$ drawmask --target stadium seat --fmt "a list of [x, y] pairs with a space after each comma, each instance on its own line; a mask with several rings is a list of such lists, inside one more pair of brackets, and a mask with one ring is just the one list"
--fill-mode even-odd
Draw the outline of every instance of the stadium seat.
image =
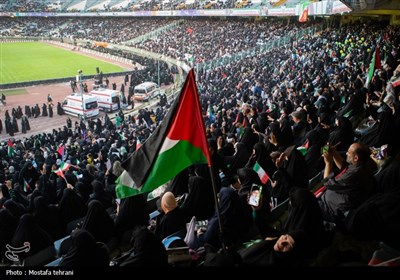
[[67, 236], [54, 242], [54, 245], [57, 257], [60, 257], [66, 253], [72, 244], [72, 240], [70, 236], [70, 235]]
[[55, 259], [56, 255], [56, 251], [54, 245], [52, 245], [40, 251], [34, 255], [26, 258], [23, 262], [23, 266], [31, 267], [34, 266], [42, 266], [46, 264]]

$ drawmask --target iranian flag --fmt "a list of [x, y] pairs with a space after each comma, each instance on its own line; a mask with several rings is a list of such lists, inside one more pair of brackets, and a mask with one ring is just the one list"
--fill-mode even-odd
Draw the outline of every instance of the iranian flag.
[[261, 167], [257, 161], [256, 162], [253, 167], [253, 169], [258, 175], [260, 179], [263, 184], [266, 184], [270, 178], [269, 177], [265, 170]]
[[60, 166], [60, 171], [61, 169], [63, 173], [64, 172], [68, 170], [72, 165], [68, 163], [62, 162]]
[[301, 3], [299, 18], [299, 22], [307, 22], [308, 20], [308, 9], [309, 1], [308, 1]]
[[392, 78], [390, 82], [392, 83], [393, 87], [396, 87], [400, 85], [400, 76], [399, 76]]
[[66, 180], [65, 176], [62, 170], [60, 169], [62, 168], [59, 168], [56, 170], [51, 171], [53, 172], [58, 175], [58, 176], [64, 178], [62, 179]]
[[118, 198], [123, 198], [151, 191], [167, 182], [184, 169], [194, 164], [206, 164], [211, 165], [210, 154], [209, 154], [205, 131], [193, 69], [189, 72], [181, 92], [168, 112], [166, 117], [150, 136], [133, 155], [121, 164], [125, 170], [117, 180], [116, 194]]
[[24, 192], [28, 192], [31, 188], [28, 182], [24, 179], [24, 187], [23, 185]]
[[13, 157], [14, 153], [14, 145], [11, 140], [10, 138], [8, 141], [8, 156], [9, 158]]

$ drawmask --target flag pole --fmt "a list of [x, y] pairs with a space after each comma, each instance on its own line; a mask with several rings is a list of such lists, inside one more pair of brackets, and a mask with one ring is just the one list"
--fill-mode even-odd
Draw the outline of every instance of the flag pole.
[[212, 165], [209, 165], [209, 169], [211, 178], [213, 192], [215, 203], [216, 212], [217, 216], [220, 233], [220, 237], [222, 245], [222, 249], [225, 251], [226, 250], [224, 242], [224, 237], [222, 224], [221, 219], [220, 208], [219, 201], [217, 195], [215, 179], [213, 175], [213, 169]]
[[[222, 224], [221, 220], [220, 207], [217, 195], [216, 185], [213, 170], [208, 142], [205, 136], [205, 129], [204, 122], [202, 116], [202, 112], [199, 99], [199, 96], [196, 84], [195, 74], [193, 68], [189, 71], [188, 75], [191, 75], [193, 80], [193, 89], [197, 96], [196, 101], [196, 105], [198, 114], [199, 121], [200, 121], [203, 132], [202, 143], [203, 141], [203, 147], [206, 147], [206, 155], [210, 173], [213, 192], [215, 203], [215, 208], [217, 216], [220, 233], [220, 237], [222, 245], [223, 250], [226, 250], [224, 242], [224, 237]], [[217, 151], [212, 151], [215, 152]]]

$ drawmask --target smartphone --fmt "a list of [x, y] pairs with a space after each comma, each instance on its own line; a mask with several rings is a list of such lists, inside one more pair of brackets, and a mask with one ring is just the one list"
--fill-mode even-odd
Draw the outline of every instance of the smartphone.
[[121, 199], [117, 198], [115, 200], [116, 204], [120, 205]]
[[257, 185], [257, 188], [252, 188], [248, 202], [248, 204], [252, 206], [257, 207], [259, 206], [261, 201], [260, 202], [261, 197], [262, 187], [259, 187], [259, 189]]
[[321, 149], [321, 154], [323, 154], [327, 152], [329, 152], [329, 148], [330, 150], [329, 145], [324, 145]]

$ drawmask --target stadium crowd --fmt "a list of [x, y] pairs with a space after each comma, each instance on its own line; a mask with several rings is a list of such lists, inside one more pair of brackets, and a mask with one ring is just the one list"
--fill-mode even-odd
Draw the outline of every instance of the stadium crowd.
[[[208, 220], [207, 228], [196, 231], [186, 241], [191, 249], [205, 248], [204, 265], [287, 266], [310, 265], [327, 247], [335, 259], [328, 265], [338, 265], [349, 260], [349, 252], [341, 252], [335, 245], [341, 233], [357, 242], [378, 240], [399, 251], [399, 161], [400, 125], [399, 92], [396, 82], [400, 72], [400, 35], [398, 27], [360, 22], [342, 26], [332, 26], [324, 31], [294, 40], [287, 45], [274, 48], [213, 69], [197, 69], [198, 86], [214, 172], [210, 176], [206, 165], [193, 166], [183, 171], [164, 187], [165, 191], [156, 205], [147, 202], [144, 195], [125, 198], [118, 204], [115, 199], [115, 181], [122, 172], [121, 162], [128, 158], [162, 120], [169, 106], [160, 106], [154, 111], [142, 109], [136, 117], [126, 116], [121, 112], [115, 124], [108, 119], [76, 123], [74, 129], [70, 124], [50, 134], [39, 134], [28, 139], [3, 142], [1, 148], [1, 196], [0, 225], [2, 257], [7, 243], [19, 248], [28, 240], [32, 249], [21, 257], [26, 258], [51, 245], [53, 241], [70, 234], [73, 243], [67, 253], [59, 260], [61, 265], [108, 265], [111, 253], [123, 242], [126, 232], [132, 233], [131, 253], [115, 262], [121, 266], [168, 265], [167, 253], [160, 240], [185, 228], [193, 216], [200, 220]], [[188, 51], [189, 41], [181, 45], [191, 27], [197, 55], [206, 59], [231, 54], [255, 44], [261, 38], [266, 40], [286, 33], [289, 27], [277, 21], [272, 24], [274, 30], [262, 32], [269, 25], [240, 22], [194, 21], [185, 23], [163, 39], [145, 42], [142, 47], [179, 58]], [[271, 226], [270, 219], [279, 206], [291, 201], [285, 225], [278, 230]], [[211, 176], [217, 181], [223, 233], [221, 237], [213, 198]], [[256, 186], [263, 194], [259, 206], [250, 206], [247, 199]], [[262, 181], [254, 170], [257, 165], [267, 172], [269, 180]], [[156, 209], [162, 213], [148, 229], [150, 212]], [[360, 251], [353, 252], [351, 261], [367, 264]], [[315, 178], [325, 187], [316, 189], [311, 183]], [[222, 36], [213, 42], [215, 31]], [[376, 68], [369, 77], [370, 67]], [[138, 225], [146, 227], [132, 231]], [[224, 253], [216, 252], [224, 246]]]

